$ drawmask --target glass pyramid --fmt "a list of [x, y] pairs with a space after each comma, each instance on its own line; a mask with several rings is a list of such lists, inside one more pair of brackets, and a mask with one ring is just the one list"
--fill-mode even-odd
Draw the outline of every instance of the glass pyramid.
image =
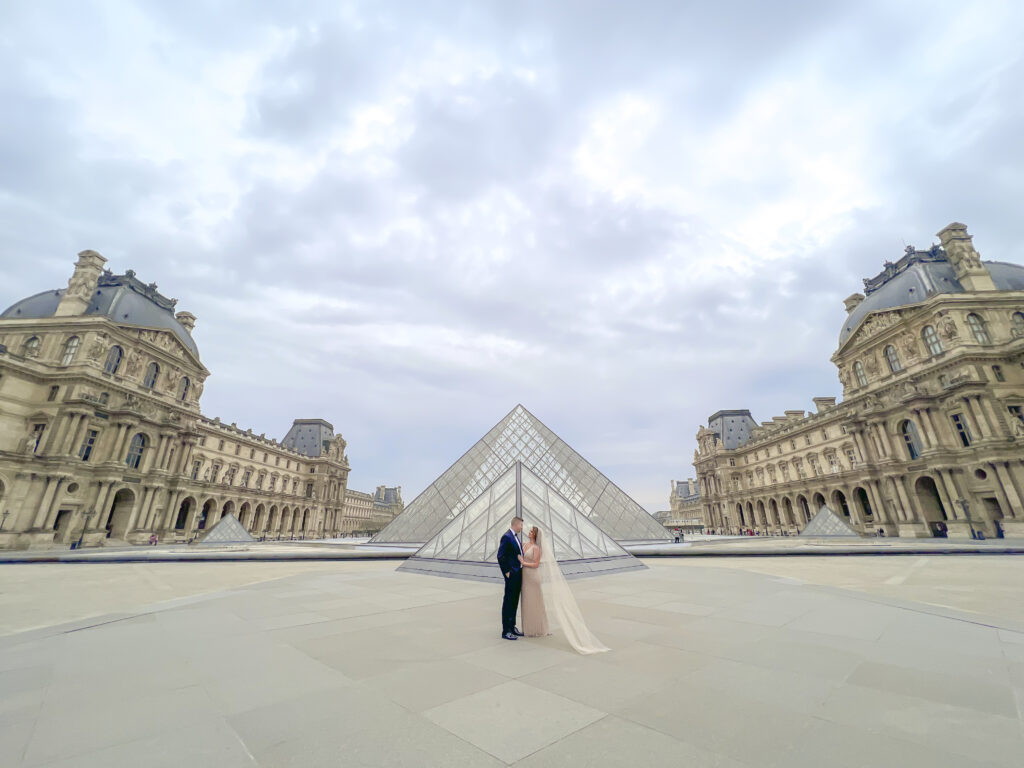
[[520, 462], [614, 540], [623, 543], [662, 542], [671, 540], [669, 534], [654, 518], [521, 405], [517, 406], [417, 497], [405, 510], [371, 540], [375, 544], [421, 544], [433, 538], [508, 470]]
[[799, 534], [802, 537], [860, 537], [859, 533], [849, 525], [827, 506], [822, 506], [817, 513]]
[[214, 525], [196, 544], [201, 545], [215, 545], [235, 543], [249, 543], [257, 540], [251, 535], [234, 515], [229, 513]]
[[401, 566], [399, 570], [411, 570], [461, 578], [501, 581], [501, 575], [496, 561], [497, 549], [501, 537], [509, 528], [512, 517], [518, 515], [524, 518], [524, 535], [535, 523], [546, 533], [546, 546], [551, 546], [563, 572], [568, 577], [579, 577], [601, 573], [645, 568], [641, 562], [628, 553], [555, 489], [519, 461], [500, 476]]

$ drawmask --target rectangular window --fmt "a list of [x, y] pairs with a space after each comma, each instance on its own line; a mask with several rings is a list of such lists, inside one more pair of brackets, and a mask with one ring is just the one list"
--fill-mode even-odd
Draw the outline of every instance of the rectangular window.
[[805, 445], [808, 446], [812, 445], [812, 439], [810, 435], [805, 435]]
[[88, 461], [93, 451], [98, 435], [98, 430], [89, 430], [85, 437], [78, 453], [79, 457], [82, 461]]
[[222, 438], [219, 442], [219, 446], [218, 450], [222, 451], [224, 450], [225, 442]]
[[836, 455], [831, 453], [827, 455], [827, 459], [829, 464], [830, 471], [833, 473], [839, 473], [839, 467]]
[[235, 449], [235, 456], [240, 455], [240, 451], [241, 447], [240, 444], [236, 444]]
[[263, 455], [263, 463], [266, 463], [268, 460], [268, 455], [269, 454], [265, 453]]
[[1001, 366], [995, 365], [997, 366], [992, 366], [992, 371], [996, 381], [999, 382], [1005, 382], [1005, 375], [1003, 374]]
[[206, 437], [202, 435], [199, 439], [198, 444], [201, 446], [205, 446], [206, 442]]
[[313, 489], [313, 483], [308, 483], [306, 484], [305, 495], [307, 497], [312, 497]]
[[50, 388], [47, 400], [51, 402], [56, 400], [59, 393], [59, 386], [54, 385]]
[[256, 484], [256, 488], [262, 490], [263, 486], [264, 477], [264, 473], [260, 473], [257, 477]]
[[192, 481], [198, 480], [202, 462], [199, 460], [195, 460], [193, 466], [191, 476]]
[[821, 435], [822, 433], [822, 437], [823, 441], [828, 439], [828, 435], [827, 430], [823, 429]]
[[735, 460], [734, 458], [730, 458], [729, 461], [729, 465], [730, 467], [734, 467], [735, 465]]
[[253, 459], [255, 456], [255, 450], [256, 449], [252, 448], [250, 450], [250, 459]]
[[243, 473], [242, 486], [244, 487], [248, 487], [252, 471], [248, 470]]
[[971, 445], [972, 439], [968, 424], [963, 414], [957, 413], [953, 413], [951, 417], [956, 432], [963, 446], [968, 447]]
[[850, 467], [852, 468], [856, 466], [856, 455], [854, 449], [847, 449], [846, 454]]

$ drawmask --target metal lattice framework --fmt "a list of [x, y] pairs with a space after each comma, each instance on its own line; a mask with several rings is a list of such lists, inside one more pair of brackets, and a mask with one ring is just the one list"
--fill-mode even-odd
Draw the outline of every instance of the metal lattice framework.
[[670, 538], [664, 528], [638, 504], [582, 457], [521, 405], [517, 406], [428, 487], [393, 521], [371, 540], [379, 544], [422, 544], [431, 539], [461, 513], [502, 475], [519, 462], [555, 491], [601, 530], [617, 542], [661, 542]]
[[229, 513], [222, 518], [196, 543], [200, 545], [210, 545], [234, 543], [245, 543], [254, 542], [255, 538], [251, 535], [234, 515]]
[[817, 514], [811, 520], [799, 534], [803, 537], [859, 537], [860, 534], [843, 520], [832, 510], [827, 506], [822, 506]]
[[524, 518], [526, 531], [536, 523], [544, 533], [541, 546], [550, 547], [564, 574], [573, 578], [644, 568], [643, 564], [628, 553], [555, 489], [517, 461], [400, 567], [399, 569], [467, 579], [500, 581], [501, 577], [496, 561], [498, 544], [515, 514]]

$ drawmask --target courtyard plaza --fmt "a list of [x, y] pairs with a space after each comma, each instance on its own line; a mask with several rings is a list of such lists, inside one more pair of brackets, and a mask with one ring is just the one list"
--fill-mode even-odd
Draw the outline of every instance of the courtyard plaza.
[[907, 556], [645, 559], [649, 569], [571, 582], [589, 624], [612, 651], [587, 658], [573, 653], [561, 635], [510, 642], [498, 639], [499, 586], [396, 571], [395, 561], [200, 562], [28, 564], [0, 565], [0, 766], [207, 766], [529, 766], [606, 765], [769, 766], [1019, 766], [1024, 747], [1024, 557], [985, 555], [949, 556], [923, 554]]

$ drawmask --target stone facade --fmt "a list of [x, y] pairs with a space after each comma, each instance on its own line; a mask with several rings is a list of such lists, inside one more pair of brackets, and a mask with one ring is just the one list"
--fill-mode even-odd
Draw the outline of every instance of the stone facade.
[[103, 269], [105, 259], [94, 251], [81, 252], [67, 289], [25, 298], [0, 315], [0, 549], [60, 546], [81, 540], [83, 546], [147, 542], [154, 533], [162, 542], [190, 540], [231, 512], [257, 537], [275, 539], [337, 536], [349, 526], [344, 519], [349, 468], [345, 440], [323, 420], [297, 420], [282, 442], [201, 415], [200, 398], [208, 373], [190, 336], [196, 317], [186, 312], [173, 313], [175, 302], [137, 280], [131, 271], [116, 276]]
[[865, 283], [865, 294], [856, 293], [846, 300], [847, 317], [833, 361], [843, 388], [843, 399], [817, 397], [813, 414], [796, 409], [752, 428], [748, 437], [737, 440], [721, 433], [722, 413], [741, 418], [747, 411], [720, 411], [698, 430], [694, 459], [705, 527], [733, 532], [750, 529], [768, 534], [795, 534], [826, 504], [861, 533], [908, 537], [1024, 535], [1024, 267], [1000, 262], [982, 262], [963, 224], [953, 224], [939, 232], [940, 244], [922, 252], [909, 247], [905, 256]]
[[381, 530], [404, 509], [400, 487], [392, 487], [378, 486], [373, 494], [353, 490], [349, 490], [346, 496], [344, 510], [343, 535], [368, 536]]
[[672, 481], [672, 488], [670, 496], [670, 509], [655, 514], [655, 518], [671, 532], [678, 530], [687, 531], [702, 531], [704, 527], [699, 489], [696, 479], [691, 478], [683, 481]]

